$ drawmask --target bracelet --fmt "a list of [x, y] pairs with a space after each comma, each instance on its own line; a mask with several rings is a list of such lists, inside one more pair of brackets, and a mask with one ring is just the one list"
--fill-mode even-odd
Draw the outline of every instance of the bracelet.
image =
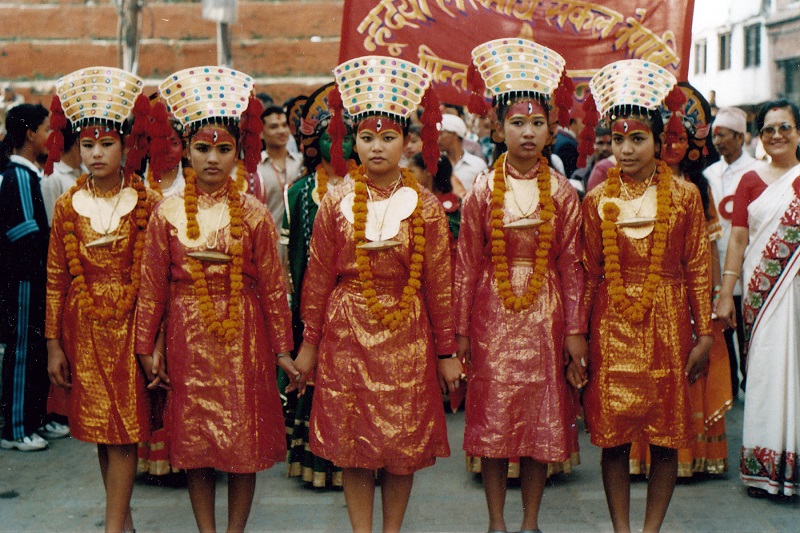
[[722, 273], [723, 276], [727, 275], [731, 275], [736, 277], [737, 278], [741, 277], [740, 276], [740, 274], [738, 272], [730, 270], [724, 270]]
[[441, 355], [437, 355], [437, 357], [439, 360], [443, 360], [452, 359], [457, 357], [457, 353], [452, 353], [454, 354]]
[[275, 358], [278, 359], [284, 357], [288, 355], [288, 352], [283, 352], [275, 355]]

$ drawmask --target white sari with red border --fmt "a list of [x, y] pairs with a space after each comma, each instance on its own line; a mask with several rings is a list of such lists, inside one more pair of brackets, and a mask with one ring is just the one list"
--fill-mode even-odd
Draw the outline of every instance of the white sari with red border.
[[[760, 309], [753, 325], [747, 361], [747, 375], [743, 429], [741, 476], [746, 485], [765, 490], [772, 494], [800, 494], [797, 457], [800, 446], [800, 277], [800, 248], [798, 248], [788, 262]], [[743, 281], [746, 287], [761, 261], [770, 238], [778, 229], [784, 214], [796, 198], [793, 183], [800, 174], [800, 164], [769, 186], [748, 208], [749, 240], [743, 264]]]

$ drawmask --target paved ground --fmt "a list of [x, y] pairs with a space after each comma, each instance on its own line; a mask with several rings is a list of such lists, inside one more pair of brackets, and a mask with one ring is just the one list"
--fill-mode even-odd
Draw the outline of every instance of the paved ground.
[[[49, 451], [26, 453], [0, 450], [0, 531], [98, 531], [103, 525], [103, 496], [94, 446], [71, 439], [52, 441]], [[743, 405], [739, 401], [728, 416], [728, 432], [733, 472], [721, 478], [693, 480], [678, 485], [663, 529], [667, 532], [800, 532], [800, 503], [783, 504], [748, 498], [736, 474]], [[487, 518], [480, 480], [465, 471], [461, 449], [464, 421], [463, 413], [447, 415], [453, 456], [418, 474], [403, 529], [409, 532], [481, 532], [486, 530]], [[319, 492], [305, 487], [298, 480], [283, 478], [285, 464], [259, 474], [256, 497], [249, 524], [249, 531], [280, 532], [288, 531], [319, 532], [349, 531], [349, 525], [342, 492]], [[590, 444], [586, 435], [581, 434], [582, 463], [570, 477], [556, 476], [547, 488], [542, 507], [540, 526], [544, 532], [591, 532], [611, 530], [599, 474], [599, 450]], [[139, 532], [195, 531], [186, 489], [151, 486], [137, 481], [133, 497], [134, 519]], [[633, 528], [641, 529], [646, 486], [643, 481], [632, 485]], [[507, 521], [512, 529], [520, 527], [521, 511], [519, 488], [511, 487], [506, 506]], [[220, 479], [218, 489], [218, 523], [223, 524], [225, 513], [225, 479]], [[375, 523], [377, 532], [380, 523], [378, 510]]]

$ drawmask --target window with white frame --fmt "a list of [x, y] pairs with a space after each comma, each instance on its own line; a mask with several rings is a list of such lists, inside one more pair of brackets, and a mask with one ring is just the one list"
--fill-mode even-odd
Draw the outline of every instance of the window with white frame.
[[731, 32], [728, 31], [720, 34], [718, 39], [719, 43], [719, 71], [731, 69]]
[[696, 42], [694, 46], [695, 57], [694, 74], [705, 74], [707, 71], [707, 43], [705, 39]]
[[744, 33], [745, 35], [745, 60], [744, 64], [745, 68], [750, 67], [756, 67], [760, 65], [761, 47], [761, 23], [745, 27]]

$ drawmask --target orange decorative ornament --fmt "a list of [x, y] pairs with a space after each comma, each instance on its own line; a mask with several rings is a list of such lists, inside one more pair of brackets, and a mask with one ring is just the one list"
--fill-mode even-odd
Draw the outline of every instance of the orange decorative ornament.
[[400, 300], [395, 309], [387, 310], [377, 298], [368, 250], [358, 246], [367, 242], [365, 233], [368, 207], [367, 203], [368, 191], [367, 179], [364, 165], [351, 172], [354, 180], [354, 191], [355, 195], [353, 207], [354, 221], [354, 236], [356, 243], [356, 261], [362, 286], [362, 293], [366, 300], [366, 304], [372, 314], [385, 326], [392, 330], [396, 329], [409, 314], [415, 297], [420, 287], [426, 240], [424, 234], [424, 221], [422, 215], [422, 201], [417, 180], [408, 169], [401, 169], [403, 185], [412, 189], [417, 193], [417, 204], [411, 216], [411, 224], [413, 231], [413, 250], [411, 258], [409, 277]]
[[[619, 206], [613, 202], [606, 202], [603, 207], [603, 220], [600, 226], [602, 232], [605, 276], [609, 281], [609, 294], [613, 304], [620, 313], [633, 324], [642, 322], [646, 313], [652, 306], [656, 290], [661, 281], [662, 261], [665, 252], [671, 203], [671, 193], [670, 189], [672, 176], [669, 166], [661, 160], [657, 163], [657, 208], [653, 239], [646, 279], [640, 297], [633, 301], [628, 297], [621, 274], [617, 228], [617, 220], [620, 213]], [[621, 187], [620, 167], [616, 166], [608, 171], [604, 197], [619, 198]]]
[[130, 282], [123, 286], [124, 294], [116, 303], [114, 307], [102, 307], [96, 306], [89, 287], [86, 282], [85, 271], [78, 254], [80, 244], [75, 232], [78, 215], [72, 205], [72, 196], [85, 186], [89, 178], [88, 174], [83, 174], [69, 191], [70, 201], [65, 204], [65, 220], [62, 227], [65, 234], [63, 241], [69, 272], [73, 276], [72, 285], [76, 293], [79, 309], [94, 321], [104, 322], [123, 319], [133, 309], [140, 285], [141, 273], [140, 269], [142, 260], [146, 228], [151, 210], [144, 184], [138, 176], [134, 175], [126, 179], [126, 184], [136, 190], [138, 199], [132, 216], [136, 223], [133, 229], [134, 246], [130, 271]]
[[[230, 231], [233, 241], [229, 250], [231, 261], [229, 277], [230, 285], [230, 295], [227, 305], [227, 317], [221, 320], [217, 316], [210, 295], [203, 265], [200, 260], [188, 257], [189, 266], [194, 285], [194, 291], [198, 301], [200, 314], [207, 328], [217, 339], [220, 343], [228, 343], [234, 341], [241, 332], [242, 300], [242, 291], [244, 287], [242, 271], [243, 261], [243, 247], [242, 243], [243, 227], [243, 199], [238, 183], [229, 179], [227, 184], [228, 192], [228, 204], [230, 215]], [[186, 169], [190, 172], [184, 172], [186, 182], [184, 203], [188, 220], [190, 211], [194, 213], [194, 225], [187, 224], [187, 236], [191, 239], [199, 238], [199, 226], [196, 221], [197, 206], [196, 185], [197, 174], [192, 169]], [[190, 233], [190, 228], [196, 228], [196, 237]], [[187, 199], [190, 190], [194, 197], [191, 201]]]
[[555, 211], [555, 207], [551, 194], [551, 178], [550, 169], [545, 158], [540, 155], [537, 182], [541, 207], [539, 218], [544, 222], [538, 226], [539, 237], [533, 271], [524, 294], [519, 297], [514, 294], [509, 277], [509, 269], [506, 248], [505, 232], [503, 222], [506, 189], [505, 174], [506, 154], [502, 154], [495, 163], [492, 193], [490, 204], [491, 214], [492, 260], [494, 267], [494, 276], [500, 297], [506, 309], [519, 312], [530, 307], [541, 289], [547, 272], [553, 233], [552, 221]]

